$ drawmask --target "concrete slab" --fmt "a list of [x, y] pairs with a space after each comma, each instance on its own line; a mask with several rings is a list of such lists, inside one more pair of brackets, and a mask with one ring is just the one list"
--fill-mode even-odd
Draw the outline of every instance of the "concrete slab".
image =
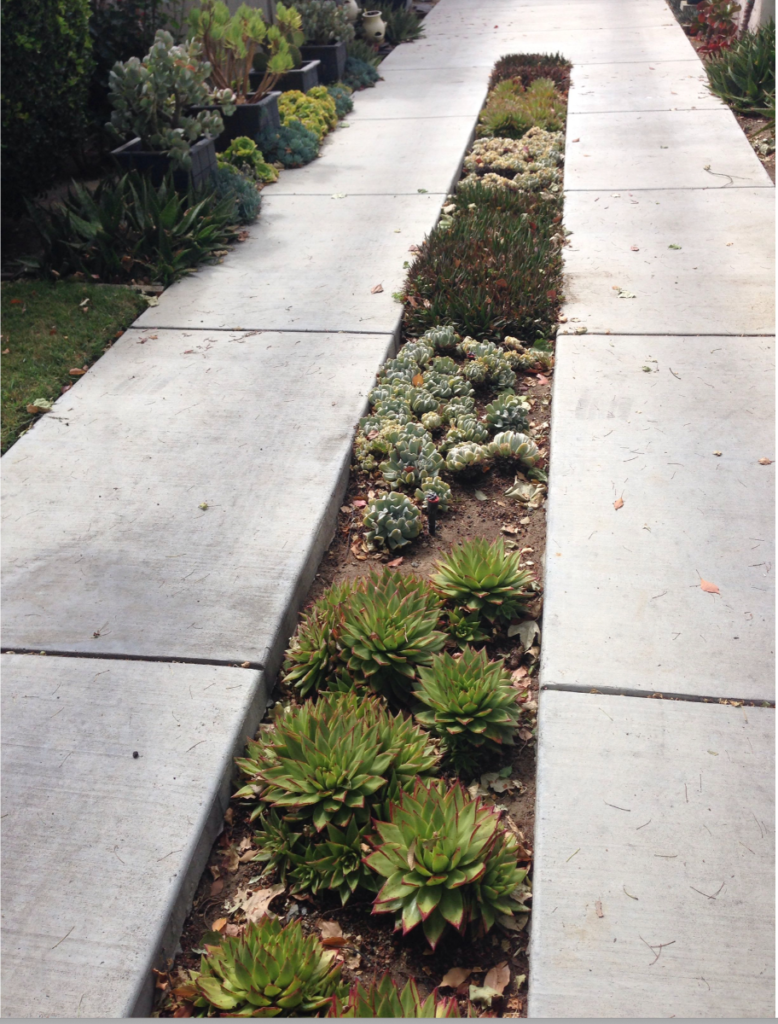
[[383, 81], [375, 88], [362, 91], [355, 96], [355, 107], [347, 119], [349, 124], [370, 120], [441, 117], [452, 118], [467, 116], [473, 121], [480, 112], [487, 90], [488, 73], [482, 68], [455, 68], [442, 71], [419, 69], [407, 71], [395, 71], [384, 62], [379, 66]]
[[350, 461], [352, 435], [377, 369], [394, 343], [390, 335], [198, 332], [132, 329], [4, 456], [4, 647], [18, 649], [250, 663], [275, 672], [294, 626], [296, 614], [333, 532]]
[[[707, 87], [707, 77], [698, 57], [685, 61], [651, 64], [607, 64], [575, 66], [572, 70], [572, 87], [569, 98], [568, 114], [579, 114], [658, 110], [708, 109], [717, 110], [726, 109], [722, 101], [711, 94]], [[579, 126], [586, 136], [586, 121], [578, 121]]]
[[775, 735], [773, 710], [542, 691], [540, 700], [535, 857], [528, 1016], [546, 1018], [748, 1018], [773, 1017], [775, 1001], [774, 839]]
[[264, 681], [260, 672], [219, 667], [68, 658], [4, 655], [2, 661], [2, 881], [2, 1013], [4, 1017], [84, 1017], [113, 1018], [151, 1014], [153, 967], [174, 953], [187, 910], [229, 802], [232, 761], [264, 712]]
[[[266, 198], [282, 195], [324, 195], [328, 201], [335, 192], [348, 195], [391, 196], [405, 195], [416, 198], [420, 192], [445, 195], [455, 186], [464, 157], [472, 139], [476, 113], [457, 117], [427, 117], [410, 119], [366, 120], [348, 121], [349, 127], [338, 129], [325, 139], [319, 159], [304, 167], [284, 172], [277, 182], [263, 191]], [[419, 141], [424, 138], [425, 158], [419, 160]]]
[[[759, 458], [774, 459], [774, 342], [759, 338], [562, 337], [558, 339], [552, 426], [542, 674], [544, 684], [773, 701], [775, 694], [774, 633], [774, 466], [759, 465]], [[720, 595], [701, 591], [701, 577], [719, 586]], [[625, 505], [617, 511], [612, 504], [621, 497]]]
[[[772, 182], [730, 110], [723, 108], [716, 110], [568, 114], [565, 190], [691, 188], [765, 186], [772, 189]], [[612, 140], [614, 132], [619, 139], [619, 159], [614, 161]]]
[[[585, 325], [590, 333], [739, 334], [774, 334], [774, 238], [775, 194], [773, 188], [715, 188], [710, 189], [637, 191], [570, 192], [565, 197], [565, 225], [573, 233], [565, 253], [565, 313], [570, 319], [566, 332]], [[635, 298], [618, 298], [618, 287], [633, 293]]]
[[[346, 196], [342, 188], [334, 188], [331, 195], [296, 197], [267, 194], [260, 219], [240, 249], [240, 256], [217, 266], [206, 267], [164, 292], [158, 306], [146, 310], [136, 322], [143, 329], [169, 326], [187, 329], [334, 331], [395, 333], [403, 310], [391, 296], [403, 286], [409, 245], [420, 243], [436, 222], [445, 195], [419, 194], [412, 196]], [[373, 287], [383, 285], [383, 293], [372, 294]]]

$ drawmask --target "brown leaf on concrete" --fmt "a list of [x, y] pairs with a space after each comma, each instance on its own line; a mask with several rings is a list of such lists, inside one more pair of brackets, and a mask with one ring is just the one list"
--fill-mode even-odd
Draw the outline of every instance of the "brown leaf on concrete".
[[597, 900], [595, 903], [595, 910], [598, 918], [603, 918], [604, 914], [601, 900]]
[[707, 593], [716, 594], [720, 593], [719, 587], [715, 584], [704, 579], [701, 579], [700, 588]]
[[371, 294], [373, 294], [382, 293], [384, 289], [383, 288], [382, 284], [379, 284], [371, 288]]
[[622, 498], [618, 498], [613, 504], [614, 509], [617, 510], [621, 509], [624, 506], [624, 502]]
[[758, 461], [760, 465], [769, 465], [773, 464], [773, 460], [772, 460], [765, 458], [760, 458]]

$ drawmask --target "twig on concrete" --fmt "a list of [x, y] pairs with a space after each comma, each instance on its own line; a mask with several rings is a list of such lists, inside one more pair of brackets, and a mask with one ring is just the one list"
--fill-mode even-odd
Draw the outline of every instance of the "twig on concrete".
[[677, 942], [674, 939], [667, 943], [652, 945], [640, 936], [639, 937], [648, 947], [653, 953], [656, 949], [657, 951], [654, 959], [649, 966], [650, 966], [657, 962], [661, 954], [662, 949]]

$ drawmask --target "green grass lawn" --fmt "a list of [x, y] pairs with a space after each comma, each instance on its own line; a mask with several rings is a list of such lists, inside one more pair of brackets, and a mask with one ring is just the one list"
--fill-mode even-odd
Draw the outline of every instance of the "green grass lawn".
[[147, 305], [145, 298], [130, 289], [70, 282], [23, 281], [4, 283], [0, 291], [0, 308], [2, 312], [2, 340], [0, 345], [2, 373], [2, 452], [6, 451], [31, 424], [37, 416], [27, 412], [27, 406], [42, 398], [53, 401], [62, 393], [63, 386], [74, 383], [78, 378], [69, 374], [69, 370], [90, 365], [100, 357], [118, 333], [127, 328]]

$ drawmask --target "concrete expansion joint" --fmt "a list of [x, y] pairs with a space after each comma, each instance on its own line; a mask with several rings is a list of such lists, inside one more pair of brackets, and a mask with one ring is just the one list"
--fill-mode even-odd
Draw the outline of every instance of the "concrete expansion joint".
[[118, 661], [134, 661], [164, 664], [180, 664], [265, 670], [264, 663], [247, 660], [242, 661], [237, 658], [230, 660], [175, 656], [151, 655], [135, 655], [122, 653], [58, 650], [45, 650], [37, 648], [10, 648], [0, 648], [0, 655], [14, 655], [45, 656], [67, 658]]
[[632, 688], [608, 687], [587, 687], [582, 685], [568, 684], [545, 683], [540, 686], [540, 691], [550, 691], [593, 695], [620, 696], [645, 699], [654, 699], [687, 702], [768, 708], [775, 710], [775, 701], [733, 696], [729, 697], [723, 697], [671, 692], [654, 692], [644, 691]]

